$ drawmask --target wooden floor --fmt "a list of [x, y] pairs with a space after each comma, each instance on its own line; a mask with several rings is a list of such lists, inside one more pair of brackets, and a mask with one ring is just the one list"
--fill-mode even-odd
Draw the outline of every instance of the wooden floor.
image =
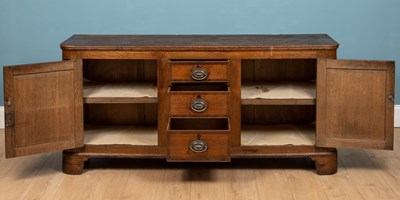
[[395, 151], [352, 150], [348, 149], [339, 149], [339, 169], [337, 175], [321, 176], [316, 175], [311, 161], [304, 159], [252, 159], [234, 160], [230, 163], [167, 163], [162, 160], [114, 159], [99, 159], [89, 161], [83, 175], [78, 176], [66, 175], [61, 172], [61, 152], [5, 160], [4, 155], [4, 137], [0, 136], [0, 199], [4, 200], [13, 199], [48, 199], [52, 200], [69, 199], [133, 199], [137, 200], [168, 199], [203, 199], [207, 200], [240, 199], [270, 199], [274, 200], [285, 199], [311, 200], [332, 199], [365, 199], [378, 200], [400, 199], [400, 129], [396, 129], [395, 138]]

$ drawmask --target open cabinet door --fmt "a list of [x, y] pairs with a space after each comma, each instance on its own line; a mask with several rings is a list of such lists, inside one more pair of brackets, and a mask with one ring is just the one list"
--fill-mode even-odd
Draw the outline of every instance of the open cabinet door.
[[364, 148], [387, 149], [393, 149], [394, 117], [394, 62], [388, 61], [365, 61], [343, 60], [320, 59], [317, 63], [317, 95], [316, 146], [321, 147], [347, 147]]
[[6, 157], [8, 158], [34, 154], [79, 147], [83, 146], [83, 119], [82, 76], [82, 60], [75, 60], [73, 61], [67, 61], [48, 63], [4, 67], [4, 79], [5, 121], [6, 125], [5, 130], [5, 143]]

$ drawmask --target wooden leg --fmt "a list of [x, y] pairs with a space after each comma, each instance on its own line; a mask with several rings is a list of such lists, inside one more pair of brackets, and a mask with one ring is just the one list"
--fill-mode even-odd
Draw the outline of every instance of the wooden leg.
[[78, 175], [82, 174], [84, 167], [84, 162], [88, 160], [88, 157], [84, 156], [74, 155], [73, 153], [63, 152], [63, 167], [62, 165], [63, 171], [64, 173], [72, 175]]
[[316, 171], [318, 175], [328, 175], [333, 174], [337, 172], [337, 153], [336, 148], [335, 150], [331, 152], [326, 155], [316, 156], [312, 156], [310, 157], [314, 162], [315, 160], [315, 165]]

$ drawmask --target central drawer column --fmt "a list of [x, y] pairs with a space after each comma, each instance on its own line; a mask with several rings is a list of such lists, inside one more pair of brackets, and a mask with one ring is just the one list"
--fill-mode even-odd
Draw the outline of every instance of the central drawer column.
[[167, 161], [191, 161], [195, 162], [220, 161], [230, 161], [230, 139], [231, 135], [230, 114], [231, 107], [230, 74], [230, 64], [229, 60], [169, 60], [168, 65], [168, 81], [169, 85], [167, 93], [168, 99], [167, 151]]

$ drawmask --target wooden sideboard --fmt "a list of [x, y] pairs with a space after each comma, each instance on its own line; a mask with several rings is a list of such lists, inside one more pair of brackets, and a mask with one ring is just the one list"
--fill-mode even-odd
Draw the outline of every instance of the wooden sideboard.
[[70, 174], [82, 174], [84, 162], [91, 158], [161, 158], [171, 162], [228, 162], [233, 158], [307, 157], [313, 160], [318, 174], [331, 174], [337, 171], [337, 147], [393, 149], [394, 73], [394, 61], [371, 61], [337, 60], [335, 55], [339, 44], [327, 35], [308, 35], [74, 35], [61, 44], [63, 61], [57, 62], [4, 67], [6, 157], [10, 158], [46, 152], [63, 150], [63, 172]]

